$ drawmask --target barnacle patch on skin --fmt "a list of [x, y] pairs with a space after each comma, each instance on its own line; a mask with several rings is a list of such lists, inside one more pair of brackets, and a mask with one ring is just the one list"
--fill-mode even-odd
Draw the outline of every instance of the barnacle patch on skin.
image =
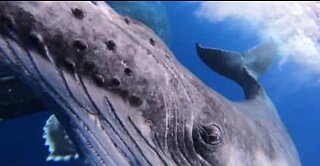
[[71, 159], [75, 159], [79, 157], [75, 148], [74, 145], [70, 139], [61, 123], [60, 123], [54, 115], [51, 115], [49, 119], [47, 120], [45, 125], [43, 129], [44, 133], [43, 137], [45, 140], [45, 145], [49, 146], [49, 154], [47, 158], [47, 161], [67, 161]]

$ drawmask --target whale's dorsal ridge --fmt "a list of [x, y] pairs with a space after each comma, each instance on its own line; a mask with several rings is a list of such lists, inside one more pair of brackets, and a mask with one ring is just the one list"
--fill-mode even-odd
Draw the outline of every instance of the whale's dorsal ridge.
[[206, 65], [216, 72], [228, 78], [233, 80], [239, 84], [243, 89], [247, 100], [248, 99], [252, 99], [261, 94], [262, 88], [257, 80], [271, 65], [277, 52], [276, 45], [274, 41], [271, 39], [261, 43], [253, 48], [241, 53], [239, 52], [234, 52], [220, 49], [210, 48], [203, 48], [200, 44], [196, 43], [196, 49], [199, 56]]

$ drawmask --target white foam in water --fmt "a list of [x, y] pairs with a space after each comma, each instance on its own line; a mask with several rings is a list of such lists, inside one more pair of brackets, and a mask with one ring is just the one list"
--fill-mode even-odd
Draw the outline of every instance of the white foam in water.
[[290, 59], [320, 75], [320, 2], [199, 2], [200, 6], [196, 13], [199, 17], [215, 22], [225, 20], [231, 18], [250, 24], [250, 30], [254, 29], [259, 35], [262, 38], [271, 36], [279, 41], [281, 59], [280, 66]]

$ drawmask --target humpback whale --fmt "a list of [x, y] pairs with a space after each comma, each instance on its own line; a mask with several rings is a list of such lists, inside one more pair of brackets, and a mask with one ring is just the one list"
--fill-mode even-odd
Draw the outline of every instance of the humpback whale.
[[[271, 64], [276, 53], [276, 45], [270, 40], [242, 53], [233, 52], [217, 49], [205, 48], [196, 43], [196, 49], [200, 57], [212, 70], [236, 82], [243, 88], [246, 98], [244, 102], [232, 102], [208, 87], [179, 63], [168, 48], [149, 28], [135, 20], [118, 15], [106, 3], [94, 2], [17, 2], [2, 1], [0, 5], [0, 66], [11, 74], [31, 92], [36, 94], [37, 99], [30, 98], [30, 100], [41, 100], [54, 115], [47, 122], [44, 135], [50, 148], [50, 159], [58, 160], [79, 157], [85, 164], [93, 166], [112, 165], [196, 165], [231, 166], [300, 166], [300, 161], [294, 145], [280, 119], [274, 106], [258, 80], [259, 76], [265, 72]], [[7, 110], [0, 115], [2, 119], [23, 115], [25, 111], [21, 110], [17, 113]], [[20, 96], [13, 96], [13, 102]], [[26, 115], [31, 110], [26, 110]], [[2, 80], [7, 81], [10, 77]]]

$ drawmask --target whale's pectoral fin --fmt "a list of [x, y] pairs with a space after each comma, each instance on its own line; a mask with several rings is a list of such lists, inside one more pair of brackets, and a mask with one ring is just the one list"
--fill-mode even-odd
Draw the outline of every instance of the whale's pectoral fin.
[[243, 89], [245, 93], [246, 99], [250, 99], [254, 98], [261, 93], [261, 87], [257, 81], [260, 75], [264, 73], [272, 63], [277, 51], [276, 43], [272, 40], [268, 40], [258, 45], [257, 46], [242, 53], [227, 51], [219, 49], [205, 48], [201, 47], [197, 42], [196, 46], [197, 52], [200, 57], [206, 65], [208, 65], [211, 69], [224, 76], [237, 82]]
[[62, 125], [54, 115], [51, 115], [49, 119], [48, 119], [44, 128], [44, 133], [43, 137], [45, 140], [45, 145], [49, 146], [49, 151], [50, 153], [48, 157], [47, 156], [47, 161], [53, 160], [54, 161], [58, 161], [65, 160], [65, 161], [69, 160], [73, 158], [78, 158], [78, 155], [75, 147], [71, 140], [69, 138], [63, 126]]

